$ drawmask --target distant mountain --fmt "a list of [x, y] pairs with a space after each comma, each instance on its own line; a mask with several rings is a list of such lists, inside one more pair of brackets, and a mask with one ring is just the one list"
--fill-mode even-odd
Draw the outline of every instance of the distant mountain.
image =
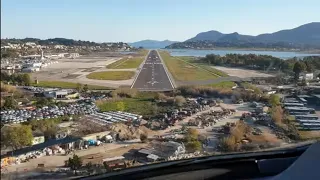
[[249, 42], [254, 41], [254, 36], [244, 35], [238, 34], [240, 33], [234, 32], [236, 33], [226, 34], [222, 36], [222, 37], [217, 40], [217, 42], [239, 42], [237, 41], [242, 42]]
[[137, 48], [139, 47], [148, 48], [165, 48], [165, 47], [170, 45], [174, 43], [176, 43], [179, 41], [174, 41], [166, 40], [162, 41], [152, 40], [144, 40], [140, 41], [131, 43], [127, 43], [130, 45]]
[[307, 24], [291, 29], [287, 30], [283, 30], [276, 32], [268, 34], [262, 34], [257, 36], [243, 35], [236, 32], [235, 33], [227, 34], [212, 30], [213, 31], [203, 32], [198, 34], [194, 37], [185, 41], [185, 42], [171, 44], [165, 48], [194, 48], [199, 49], [203, 48], [226, 47], [252, 48], [296, 48], [303, 49], [316, 48], [320, 48], [320, 22], [314, 22]]
[[306, 24], [293, 29], [287, 30], [282, 30], [274, 33], [268, 34], [263, 34], [256, 36], [257, 41], [275, 42], [279, 41], [284, 42], [296, 43], [309, 44], [320, 44], [320, 22], [314, 22], [312, 23]]
[[220, 38], [224, 36], [224, 34], [217, 31], [211, 30], [213, 31], [203, 32], [198, 34], [194, 37], [190, 39], [186, 40], [187, 41], [203, 41], [205, 40], [216, 41]]

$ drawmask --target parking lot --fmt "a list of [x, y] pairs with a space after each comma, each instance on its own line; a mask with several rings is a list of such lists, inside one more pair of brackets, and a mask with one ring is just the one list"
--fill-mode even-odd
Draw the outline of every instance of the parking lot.
[[82, 115], [95, 113], [98, 110], [94, 102], [90, 100], [86, 100], [88, 101], [78, 101], [75, 103], [69, 103], [64, 106], [59, 107], [55, 105], [56, 106], [45, 106], [41, 108], [24, 109], [18, 110], [1, 110], [1, 121], [6, 124], [13, 123], [20, 123], [35, 119], [36, 120], [47, 119], [56, 118], [64, 116]]
[[142, 116], [130, 113], [118, 111], [119, 112], [107, 112], [99, 113], [99, 112], [88, 115], [87, 116], [88, 120], [90, 120], [94, 122], [103, 125], [101, 126], [114, 123], [119, 122], [125, 123], [129, 121], [136, 121], [141, 120]]

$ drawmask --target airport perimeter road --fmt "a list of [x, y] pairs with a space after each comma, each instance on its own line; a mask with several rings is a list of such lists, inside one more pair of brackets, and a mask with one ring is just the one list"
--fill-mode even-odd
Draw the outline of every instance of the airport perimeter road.
[[168, 73], [165, 68], [164, 66], [165, 66], [160, 58], [160, 56], [156, 50], [151, 50], [147, 56], [145, 61], [141, 69], [133, 83], [131, 87], [131, 88], [135, 88], [142, 91], [169, 91], [174, 89], [174, 87], [171, 80], [168, 75]]

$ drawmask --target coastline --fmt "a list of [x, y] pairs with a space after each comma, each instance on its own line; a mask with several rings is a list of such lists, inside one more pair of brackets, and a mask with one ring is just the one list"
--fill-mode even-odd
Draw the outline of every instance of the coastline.
[[192, 48], [174, 48], [176, 49], [168, 48], [162, 48], [165, 50], [226, 50], [243, 51], [265, 51], [282, 52], [294, 52], [304, 54], [320, 54], [320, 49], [318, 50], [296, 50], [286, 49], [282, 50], [278, 49], [258, 48], [229, 48], [220, 47], [216, 48], [202, 48], [198, 49]]

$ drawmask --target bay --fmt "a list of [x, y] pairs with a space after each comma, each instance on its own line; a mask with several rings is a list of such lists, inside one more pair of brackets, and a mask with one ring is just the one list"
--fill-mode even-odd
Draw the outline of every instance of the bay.
[[244, 50], [205, 50], [185, 49], [165, 49], [173, 56], [187, 56], [204, 57], [208, 54], [214, 54], [222, 56], [224, 56], [227, 54], [249, 54], [264, 55], [268, 55], [280, 58], [285, 59], [296, 57], [300, 58], [308, 56], [320, 56], [320, 54], [312, 54], [296, 52], [275, 51], [264, 51]]

